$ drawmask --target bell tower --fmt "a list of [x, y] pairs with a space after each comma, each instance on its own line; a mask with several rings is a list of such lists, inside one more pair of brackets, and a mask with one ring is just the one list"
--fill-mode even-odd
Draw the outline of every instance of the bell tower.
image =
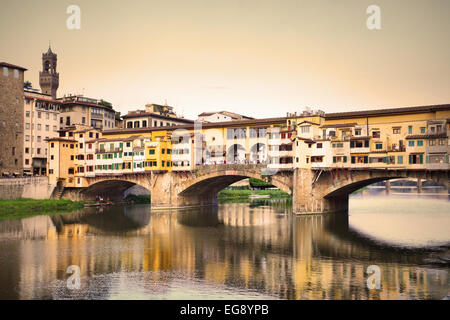
[[57, 90], [59, 86], [59, 73], [56, 72], [57, 62], [57, 55], [52, 52], [50, 45], [49, 46], [48, 51], [42, 54], [43, 71], [39, 72], [39, 81], [41, 89], [41, 92], [47, 94], [51, 95], [53, 99], [56, 99]]

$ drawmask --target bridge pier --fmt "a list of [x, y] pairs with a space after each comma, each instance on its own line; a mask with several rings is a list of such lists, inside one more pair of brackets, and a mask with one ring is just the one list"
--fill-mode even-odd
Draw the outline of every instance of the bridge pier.
[[325, 197], [326, 191], [329, 186], [326, 176], [330, 173], [324, 172], [322, 178], [314, 182], [315, 174], [313, 170], [299, 168], [294, 170], [293, 179], [293, 210], [295, 214], [319, 214], [331, 212], [348, 211], [348, 194], [330, 197]]

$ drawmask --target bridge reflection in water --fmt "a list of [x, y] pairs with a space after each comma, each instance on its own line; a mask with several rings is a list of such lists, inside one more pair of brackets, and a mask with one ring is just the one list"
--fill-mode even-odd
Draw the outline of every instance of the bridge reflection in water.
[[[0, 299], [118, 298], [271, 298], [294, 299], [386, 299], [409, 298], [441, 299], [449, 293], [449, 265], [435, 257], [444, 255], [449, 246], [429, 248], [405, 248], [374, 241], [350, 228], [348, 215], [293, 216], [289, 200], [261, 201], [250, 203], [229, 203], [214, 207], [167, 212], [150, 212], [150, 206], [112, 207], [99, 211], [91, 208], [73, 213], [0, 222]], [[373, 264], [380, 265], [382, 290], [368, 290], [366, 284], [366, 268]], [[78, 265], [81, 269], [81, 289], [70, 291], [66, 287], [68, 265]], [[443, 208], [448, 208], [448, 201], [442, 201]]]

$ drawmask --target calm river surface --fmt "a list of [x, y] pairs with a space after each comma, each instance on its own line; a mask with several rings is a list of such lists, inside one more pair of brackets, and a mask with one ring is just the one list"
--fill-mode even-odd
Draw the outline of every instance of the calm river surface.
[[[75, 213], [0, 221], [0, 299], [442, 299], [450, 295], [450, 198], [446, 195], [392, 194], [388, 196], [381, 192], [368, 191], [351, 197], [349, 215], [335, 214], [319, 216], [292, 216], [290, 200], [262, 200], [250, 203], [224, 203], [215, 208], [210, 207], [180, 211], [151, 211], [148, 205], [121, 206], [109, 207], [102, 210], [90, 208]], [[378, 265], [381, 271], [381, 289], [368, 290], [366, 269], [370, 265]], [[81, 289], [73, 290], [67, 289], [67, 268], [71, 265], [79, 266], [81, 273]]]

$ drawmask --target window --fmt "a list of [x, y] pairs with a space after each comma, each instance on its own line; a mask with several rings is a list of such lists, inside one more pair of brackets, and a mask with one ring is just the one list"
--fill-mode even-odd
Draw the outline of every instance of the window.
[[432, 140], [429, 140], [429, 146], [435, 146], [436, 145], [436, 141], [434, 139], [430, 139]]
[[37, 142], [41, 142], [41, 136], [37, 136]]
[[300, 129], [301, 129], [301, 133], [309, 133], [310, 129], [310, 126], [301, 126]]
[[57, 126], [53, 126], [53, 131], [56, 132], [57, 130]]
[[26, 117], [30, 117], [30, 111], [26, 111], [26, 115], [25, 113]]
[[401, 128], [397, 127], [399, 128], [393, 128], [393, 134], [400, 134], [401, 132]]
[[423, 134], [427, 133], [426, 132], [426, 128], [425, 127], [421, 127], [420, 129], [420, 133]]
[[45, 131], [49, 131], [49, 125], [45, 125]]
[[355, 135], [361, 135], [362, 130], [360, 129], [355, 129]]
[[3, 74], [4, 76], [8, 76], [8, 68], [7, 67], [3, 67]]
[[25, 129], [30, 129], [30, 123], [26, 123], [25, 125]]
[[409, 157], [409, 164], [423, 164], [423, 154], [410, 154]]
[[375, 148], [379, 150], [382, 149], [382, 143], [378, 143], [375, 145], [377, 147]]
[[408, 126], [408, 134], [412, 134], [412, 126], [410, 126], [412, 125]]
[[37, 124], [37, 130], [40, 131], [41, 129], [41, 124]]
[[82, 117], [82, 124], [85, 124], [86, 122], [86, 118], [84, 117]]
[[417, 142], [417, 146], [423, 146], [423, 140], [418, 140]]
[[49, 119], [49, 114], [47, 111], [45, 114], [46, 119]]
[[37, 154], [41, 154], [41, 148], [37, 148]]
[[149, 154], [151, 155], [155, 154], [155, 149], [149, 149]]
[[55, 114], [53, 114], [53, 120], [57, 120], [57, 115]]
[[29, 148], [27, 148], [29, 147], [25, 148], [25, 153], [28, 154], [29, 152]]
[[446, 141], [444, 140], [446, 139], [440, 139], [439, 138], [438, 143], [440, 146], [444, 146]]
[[410, 147], [412, 147], [416, 144], [414, 144], [414, 140], [410, 140], [408, 143], [409, 148]]
[[54, 148], [54, 143], [52, 142], [51, 144], [51, 148]]
[[17, 78], [19, 77], [19, 73], [17, 69], [14, 69], [14, 78], [18, 79]]
[[37, 118], [41, 118], [41, 113], [39, 110], [37, 113]]
[[403, 164], [403, 156], [398, 156], [397, 159], [397, 163], [399, 164]]
[[316, 146], [316, 148], [322, 148], [322, 143], [317, 143]]
[[373, 131], [372, 133], [372, 137], [375, 138], [380, 138], [380, 131]]

